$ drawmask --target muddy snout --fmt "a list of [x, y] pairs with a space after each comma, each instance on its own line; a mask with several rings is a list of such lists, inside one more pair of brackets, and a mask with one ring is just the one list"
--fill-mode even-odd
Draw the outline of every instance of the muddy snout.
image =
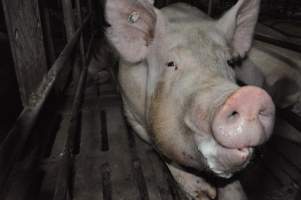
[[246, 86], [240, 88], [234, 92], [231, 96], [227, 98], [225, 102], [215, 114], [212, 125], [213, 136], [218, 143], [225, 148], [235, 150], [236, 152], [242, 159], [248, 157], [250, 151], [249, 149], [265, 142], [272, 134], [274, 123], [275, 107], [271, 98], [264, 90], [254, 86]]

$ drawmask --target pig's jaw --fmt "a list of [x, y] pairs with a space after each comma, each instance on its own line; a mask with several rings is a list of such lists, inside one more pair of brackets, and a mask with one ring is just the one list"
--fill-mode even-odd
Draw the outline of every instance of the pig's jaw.
[[206, 161], [208, 168], [215, 174], [220, 177], [226, 178], [230, 178], [234, 172], [238, 171], [246, 167], [250, 160], [253, 150], [252, 148], [245, 149], [244, 151], [233, 149], [228, 149], [221, 146], [212, 138], [209, 137], [205, 139], [199, 136], [195, 137], [197, 147], [200, 153]]

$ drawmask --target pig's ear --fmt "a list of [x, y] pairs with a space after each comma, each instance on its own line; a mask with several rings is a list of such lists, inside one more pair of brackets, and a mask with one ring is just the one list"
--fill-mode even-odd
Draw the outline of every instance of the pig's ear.
[[152, 42], [154, 38], [155, 27], [156, 23], [156, 15], [155, 10], [152, 4], [154, 0], [106, 0], [105, 12], [107, 23], [108, 21], [109, 26], [106, 31], [107, 37], [112, 44], [120, 55], [122, 59], [132, 63], [138, 62], [143, 60], [146, 56], [149, 50], [149, 46]]
[[223, 32], [228, 40], [232, 46], [234, 53], [237, 56], [245, 57], [246, 54], [249, 50], [252, 44], [253, 37], [258, 16], [260, 4], [260, 0], [239, 0], [229, 11], [225, 13], [223, 17], [219, 20], [217, 24], [217, 28]]

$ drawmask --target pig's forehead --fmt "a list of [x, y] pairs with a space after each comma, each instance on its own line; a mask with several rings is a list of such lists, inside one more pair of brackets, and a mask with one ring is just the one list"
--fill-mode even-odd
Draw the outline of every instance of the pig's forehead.
[[215, 30], [211, 24], [205, 24], [197, 23], [195, 24], [175, 29], [174, 27], [169, 30], [168, 44], [169, 46], [169, 57], [175, 61], [183, 67], [196, 69], [197, 68], [202, 70], [202, 72], [209, 70], [208, 72], [212, 73], [213, 72], [229, 79], [234, 80], [234, 71], [226, 66], [226, 61], [230, 58], [231, 52], [229, 46], [221, 33]]
[[168, 43], [171, 49], [177, 46], [197, 46], [201, 48], [206, 48], [211, 47], [222, 48], [226, 50], [228, 46], [226, 41], [222, 34], [217, 30], [215, 28], [212, 24], [212, 23], [197, 22], [193, 22], [189, 24], [171, 24], [168, 28]]

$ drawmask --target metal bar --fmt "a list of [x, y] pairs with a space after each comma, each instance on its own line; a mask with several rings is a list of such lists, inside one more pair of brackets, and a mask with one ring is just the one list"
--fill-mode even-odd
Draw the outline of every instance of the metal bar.
[[[91, 15], [96, 15], [94, 14], [95, 10], [94, 12], [93, 8], [94, 7], [93, 4], [94, 3], [93, 0], [87, 0], [87, 4], [88, 12], [91, 13], [93, 14]], [[94, 29], [94, 16], [93, 18], [90, 22], [89, 27], [88, 29], [90, 33], [92, 33]]]
[[288, 38], [290, 38], [295, 39], [293, 38], [301, 39], [301, 35], [300, 35], [289, 33], [284, 30], [282, 30], [275, 25], [283, 23], [287, 22], [286, 23], [290, 21], [288, 20], [283, 20], [281, 21], [276, 21], [270, 24], [268, 23], [261, 22], [261, 24], [262, 24], [267, 27], [277, 32], [278, 32]]
[[[75, 25], [73, 9], [72, 0], [62, 0], [62, 6], [64, 21], [66, 36], [68, 42], [71, 40], [75, 32]], [[77, 82], [80, 75], [80, 71], [81, 71], [80, 65], [78, 57], [75, 57], [73, 64], [71, 61], [70, 65], [74, 64], [73, 65], [72, 70], [72, 80], [73, 82]]]
[[31, 96], [29, 106], [25, 107], [24, 109], [18, 118], [14, 126], [0, 145], [0, 171], [1, 169], [0, 178], [0, 194], [3, 187], [11, 170], [22, 151], [27, 140], [39, 114], [42, 107], [46, 99], [53, 87], [57, 79], [58, 75], [63, 69], [65, 64], [70, 57], [78, 41], [83, 29], [88, 22], [91, 15], [89, 14], [84, 21], [83, 25], [78, 29], [73, 38], [65, 47], [57, 59], [40, 85], [35, 94]]
[[[84, 43], [83, 34], [81, 34], [80, 41], [80, 53], [82, 61], [83, 66], [85, 66], [85, 54]], [[82, 18], [81, 9], [80, 0], [76, 0], [75, 3], [76, 3], [77, 19], [78, 23], [79, 21], [79, 24], [82, 24]]]
[[213, 7], [213, 2], [214, 4], [213, 0], [209, 0], [208, 5], [208, 7], [207, 14], [212, 17]]
[[[60, 118], [58, 114], [52, 113], [47, 112], [48, 117], [50, 113], [50, 118], [46, 119], [42, 119], [42, 123], [37, 124], [37, 127], [34, 128], [33, 132], [36, 132], [36, 128], [43, 130], [40, 135], [30, 139], [36, 140], [36, 141], [30, 154], [26, 156], [26, 159], [21, 158], [20, 162], [18, 158], [18, 164], [13, 167], [12, 171], [9, 176], [6, 183], [3, 188], [0, 189], [4, 192], [0, 195], [0, 199], [7, 200], [9, 199], [14, 200], [18, 200], [33, 199], [29, 197], [33, 195], [37, 192], [36, 187], [39, 181], [38, 180], [41, 175], [41, 165], [40, 161], [48, 151], [49, 144], [49, 140], [53, 134], [56, 130], [60, 122]], [[46, 113], [41, 113], [42, 116]]]
[[298, 52], [301, 52], [301, 46], [297, 44], [295, 44], [288, 42], [275, 39], [274, 39], [270, 37], [259, 34], [255, 34], [255, 39], [271, 44], [281, 47]]
[[47, 45], [48, 60], [48, 64], [51, 65], [54, 63], [56, 56], [55, 48], [54, 45], [54, 41], [52, 35], [51, 21], [50, 18], [49, 9], [47, 6], [46, 0], [42, 0], [41, 3], [43, 17], [42, 18], [43, 21], [45, 26], [44, 27], [45, 30], [44, 33]]
[[77, 131], [77, 126], [79, 119], [83, 96], [87, 75], [88, 68], [87, 59], [89, 56], [94, 38], [94, 36], [92, 36], [89, 43], [88, 50], [87, 54], [86, 54], [84, 63], [86, 64], [82, 69], [76, 91], [72, 107], [72, 110], [70, 122], [70, 126], [68, 130], [68, 136], [67, 140], [63, 154], [62, 160], [60, 161], [60, 165], [55, 189], [55, 193], [53, 199], [56, 200], [67, 200], [72, 199], [72, 192], [73, 182], [72, 184], [73, 166], [74, 159], [73, 155], [76, 131]]
[[71, 0], [62, 0], [63, 15], [64, 19], [65, 28], [67, 40], [68, 42], [72, 39], [73, 35], [75, 32], [75, 28], [73, 18], [74, 20], [73, 15], [72, 4]]

